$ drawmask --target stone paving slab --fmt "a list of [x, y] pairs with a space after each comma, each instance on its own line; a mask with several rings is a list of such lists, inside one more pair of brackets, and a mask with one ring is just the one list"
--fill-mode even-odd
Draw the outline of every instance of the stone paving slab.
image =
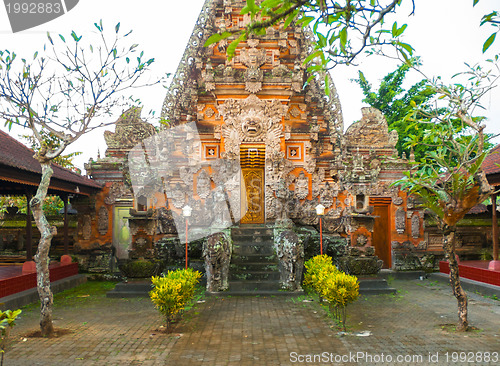
[[[6, 355], [5, 365], [33, 366], [84, 365], [290, 365], [298, 364], [327, 365], [441, 365], [445, 364], [492, 365], [500, 364], [500, 354], [498, 361], [490, 354], [490, 362], [479, 362], [478, 357], [486, 352], [500, 352], [500, 302], [472, 294], [469, 308], [471, 324], [481, 329], [475, 332], [457, 333], [445, 331], [440, 325], [454, 323], [456, 318], [456, 304], [449, 287], [428, 280], [424, 281], [395, 281], [391, 284], [400, 292], [396, 295], [381, 295], [362, 298], [348, 308], [348, 334], [342, 336], [317, 303], [303, 302], [304, 297], [292, 299], [283, 297], [207, 297], [205, 302], [188, 311], [172, 333], [166, 334], [158, 331], [163, 321], [148, 299], [89, 298], [75, 306], [55, 306], [55, 327], [71, 329], [71, 333], [55, 339], [24, 338], [28, 331], [37, 329], [38, 317], [36, 308], [25, 310], [12, 335], [15, 342]], [[460, 362], [459, 355], [452, 352], [474, 352], [474, 363]]]

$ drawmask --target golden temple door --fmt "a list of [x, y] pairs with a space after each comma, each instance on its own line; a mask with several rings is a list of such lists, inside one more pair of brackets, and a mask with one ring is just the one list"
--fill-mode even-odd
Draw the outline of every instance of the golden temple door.
[[264, 173], [265, 159], [265, 147], [260, 145], [242, 145], [240, 148], [240, 159], [244, 184], [241, 185], [241, 197], [246, 199], [241, 200], [242, 212], [246, 212], [242, 218], [241, 223], [249, 224], [264, 223], [265, 219], [265, 204], [264, 183], [265, 177]]

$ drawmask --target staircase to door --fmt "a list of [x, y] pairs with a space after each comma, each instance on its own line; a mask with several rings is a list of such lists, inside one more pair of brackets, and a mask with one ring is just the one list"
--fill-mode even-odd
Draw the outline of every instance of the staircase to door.
[[237, 228], [232, 228], [233, 251], [230, 265], [229, 276], [229, 291], [224, 293], [235, 295], [259, 295], [284, 294], [280, 291], [278, 261], [273, 248], [273, 229], [265, 227], [264, 225], [242, 225]]

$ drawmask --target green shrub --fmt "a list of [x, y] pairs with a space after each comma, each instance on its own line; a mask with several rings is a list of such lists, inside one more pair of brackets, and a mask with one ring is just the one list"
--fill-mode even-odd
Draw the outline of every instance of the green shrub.
[[149, 294], [152, 301], [161, 314], [165, 317], [167, 324], [167, 328], [174, 319], [174, 317], [193, 299], [195, 288], [201, 275], [198, 271], [189, 268], [187, 269], [180, 269], [173, 271], [169, 271], [164, 277], [152, 277], [153, 290]]
[[325, 254], [323, 255], [318, 255], [312, 258], [305, 262], [305, 266], [306, 270], [304, 277], [303, 286], [313, 290], [319, 294], [322, 280], [330, 273], [337, 273], [339, 272], [336, 266], [333, 265], [332, 258]]
[[119, 267], [121, 271], [126, 277], [133, 278], [148, 278], [160, 272], [160, 262], [155, 260], [150, 260], [141, 259], [137, 260], [131, 261]]
[[315, 291], [319, 295], [320, 299], [325, 299], [329, 302], [330, 310], [335, 317], [342, 322], [343, 328], [345, 331], [346, 313], [346, 308], [348, 304], [355, 301], [359, 296], [359, 283], [357, 277], [346, 274], [338, 270], [332, 262], [332, 258], [326, 255], [319, 255], [312, 258], [305, 263], [306, 272], [304, 275], [304, 280], [303, 285]]
[[0, 364], [3, 365], [4, 355], [6, 351], [7, 344], [7, 340], [9, 336], [10, 331], [15, 324], [15, 321], [19, 315], [23, 311], [19, 310], [12, 311], [7, 309], [6, 311], [0, 311], [0, 351], [1, 357]]
[[330, 309], [332, 312], [342, 323], [344, 331], [346, 330], [345, 324], [346, 322], [346, 308], [348, 304], [357, 300], [359, 296], [359, 283], [356, 276], [349, 275], [342, 272], [338, 272], [336, 273], [331, 273], [324, 278], [321, 284], [320, 295], [329, 302]]

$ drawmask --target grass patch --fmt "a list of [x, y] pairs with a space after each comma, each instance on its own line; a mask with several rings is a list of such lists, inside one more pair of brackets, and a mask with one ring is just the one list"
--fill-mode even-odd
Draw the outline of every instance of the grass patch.
[[[90, 302], [97, 299], [101, 299], [106, 297], [106, 293], [114, 288], [117, 282], [107, 281], [88, 281], [71, 289], [66, 290], [54, 295], [54, 307], [65, 306], [72, 306]], [[21, 309], [29, 311], [39, 308], [39, 301], [25, 306]]]

